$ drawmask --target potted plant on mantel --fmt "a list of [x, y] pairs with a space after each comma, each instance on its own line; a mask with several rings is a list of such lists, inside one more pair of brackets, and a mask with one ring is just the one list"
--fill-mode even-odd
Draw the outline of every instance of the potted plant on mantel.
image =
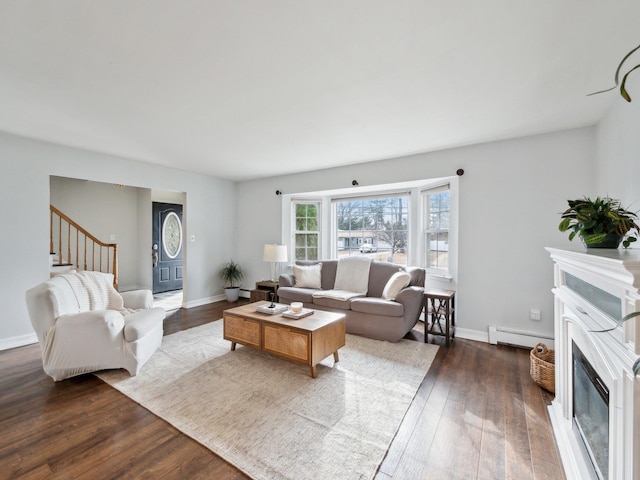
[[[568, 200], [569, 208], [562, 213], [562, 220], [559, 226], [560, 231], [572, 230], [569, 236], [570, 241], [577, 235], [581, 236], [584, 244], [587, 248], [618, 248], [619, 244], [628, 233], [634, 230], [638, 234], [640, 230], [635, 221], [638, 217], [636, 213], [623, 209], [619, 201], [606, 197], [602, 198], [598, 197], [594, 200], [586, 197], [580, 200]], [[594, 332], [603, 333], [612, 331], [630, 319], [640, 316], [640, 311], [630, 313], [616, 321], [615, 327]], [[632, 234], [623, 240], [623, 245], [626, 249], [632, 242], [637, 241], [636, 237]], [[634, 363], [632, 369], [635, 377], [640, 371], [640, 357]]]
[[238, 301], [239, 293], [239, 282], [243, 279], [244, 274], [240, 266], [232, 260], [231, 260], [223, 265], [220, 271], [220, 276], [227, 285], [225, 288], [225, 292], [227, 299], [227, 301], [232, 302]]
[[640, 233], [640, 229], [635, 221], [638, 217], [636, 213], [627, 210], [621, 207], [620, 201], [606, 197], [597, 197], [593, 200], [587, 197], [575, 200], [568, 200], [569, 208], [562, 213], [562, 220], [558, 227], [561, 232], [571, 231], [569, 241], [579, 234], [586, 248], [618, 248], [621, 242], [625, 248], [637, 240], [635, 235]]

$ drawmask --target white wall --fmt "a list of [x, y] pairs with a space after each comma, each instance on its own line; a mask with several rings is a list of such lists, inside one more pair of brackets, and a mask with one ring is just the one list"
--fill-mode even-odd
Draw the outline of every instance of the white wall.
[[4, 256], [3, 262], [4, 274], [0, 283], [0, 298], [4, 311], [0, 318], [0, 349], [27, 343], [34, 339], [24, 300], [25, 291], [48, 277], [49, 199], [49, 175], [83, 179], [170, 191], [185, 192], [187, 203], [185, 225], [188, 236], [195, 233], [196, 241], [185, 246], [185, 283], [187, 290], [186, 304], [204, 303], [223, 293], [222, 284], [217, 275], [220, 266], [235, 252], [236, 188], [234, 183], [206, 176], [115, 157], [0, 133], [0, 161], [2, 174], [0, 178], [0, 220], [5, 233], [0, 236], [0, 250]]
[[[567, 237], [558, 231], [559, 213], [564, 210], [568, 198], [594, 192], [595, 147], [593, 127], [484, 144], [357, 165], [240, 183], [238, 189], [238, 247], [236, 260], [248, 271], [243, 288], [252, 288], [252, 283], [267, 276], [269, 267], [261, 261], [263, 243], [281, 243], [281, 197], [274, 194], [277, 189], [287, 193], [315, 191], [349, 187], [355, 178], [361, 186], [451, 176], [460, 168], [466, 170], [459, 182], [459, 255], [457, 297], [457, 321], [461, 332], [471, 338], [486, 339], [489, 324], [553, 335], [552, 265], [544, 246], [570, 246]], [[529, 321], [529, 308], [540, 308], [542, 321]]]
[[[616, 96], [612, 106], [599, 124], [597, 130], [597, 173], [596, 178], [598, 195], [605, 195], [621, 200], [624, 207], [636, 212], [640, 210], [640, 72], [635, 72], [629, 77], [628, 90], [633, 101], [629, 104], [617, 94], [617, 90], [609, 94]], [[640, 240], [632, 246], [640, 248]]]

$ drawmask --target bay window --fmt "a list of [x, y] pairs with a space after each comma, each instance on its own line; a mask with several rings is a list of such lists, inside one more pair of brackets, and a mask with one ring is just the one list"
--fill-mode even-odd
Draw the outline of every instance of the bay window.
[[308, 260], [337, 259], [348, 256], [365, 256], [374, 260], [404, 265], [420, 266], [426, 269], [428, 275], [445, 287], [455, 285], [457, 270], [458, 176], [368, 187], [365, 191], [362, 187], [319, 192], [300, 193], [283, 196], [283, 216], [288, 214], [283, 223], [283, 240], [287, 242], [292, 252], [291, 261]]

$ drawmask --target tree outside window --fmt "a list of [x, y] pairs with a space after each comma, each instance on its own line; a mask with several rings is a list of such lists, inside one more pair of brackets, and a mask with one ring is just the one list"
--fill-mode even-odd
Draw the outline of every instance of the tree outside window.
[[319, 250], [319, 218], [318, 220], [319, 207], [318, 203], [295, 203], [295, 221], [294, 244], [295, 260], [318, 260]]
[[440, 189], [426, 193], [424, 197], [426, 217], [425, 224], [425, 240], [426, 264], [427, 268], [439, 271], [442, 273], [448, 273], [449, 267], [449, 227], [450, 205], [450, 193], [447, 186], [446, 190]]
[[353, 255], [365, 255], [380, 261], [385, 261], [402, 264], [407, 264], [408, 214], [408, 195], [369, 199], [352, 199], [335, 202], [335, 210], [337, 230], [337, 249], [339, 257]]

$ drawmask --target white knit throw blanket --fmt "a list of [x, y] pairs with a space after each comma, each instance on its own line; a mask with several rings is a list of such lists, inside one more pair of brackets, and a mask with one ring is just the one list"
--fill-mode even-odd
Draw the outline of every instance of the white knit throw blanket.
[[350, 256], [339, 259], [337, 266], [336, 275], [334, 286], [334, 290], [344, 290], [364, 295], [368, 292], [369, 273], [371, 262], [371, 258], [360, 256]]
[[122, 297], [113, 286], [113, 275], [100, 272], [88, 271], [81, 271], [75, 273], [65, 274], [61, 276], [69, 282], [76, 296], [81, 311], [106, 310], [115, 310], [125, 314], [129, 312], [125, 309]]
[[360, 297], [364, 294], [343, 290], [320, 290], [312, 294], [313, 298], [329, 298], [342, 301], [346, 301], [355, 297]]

